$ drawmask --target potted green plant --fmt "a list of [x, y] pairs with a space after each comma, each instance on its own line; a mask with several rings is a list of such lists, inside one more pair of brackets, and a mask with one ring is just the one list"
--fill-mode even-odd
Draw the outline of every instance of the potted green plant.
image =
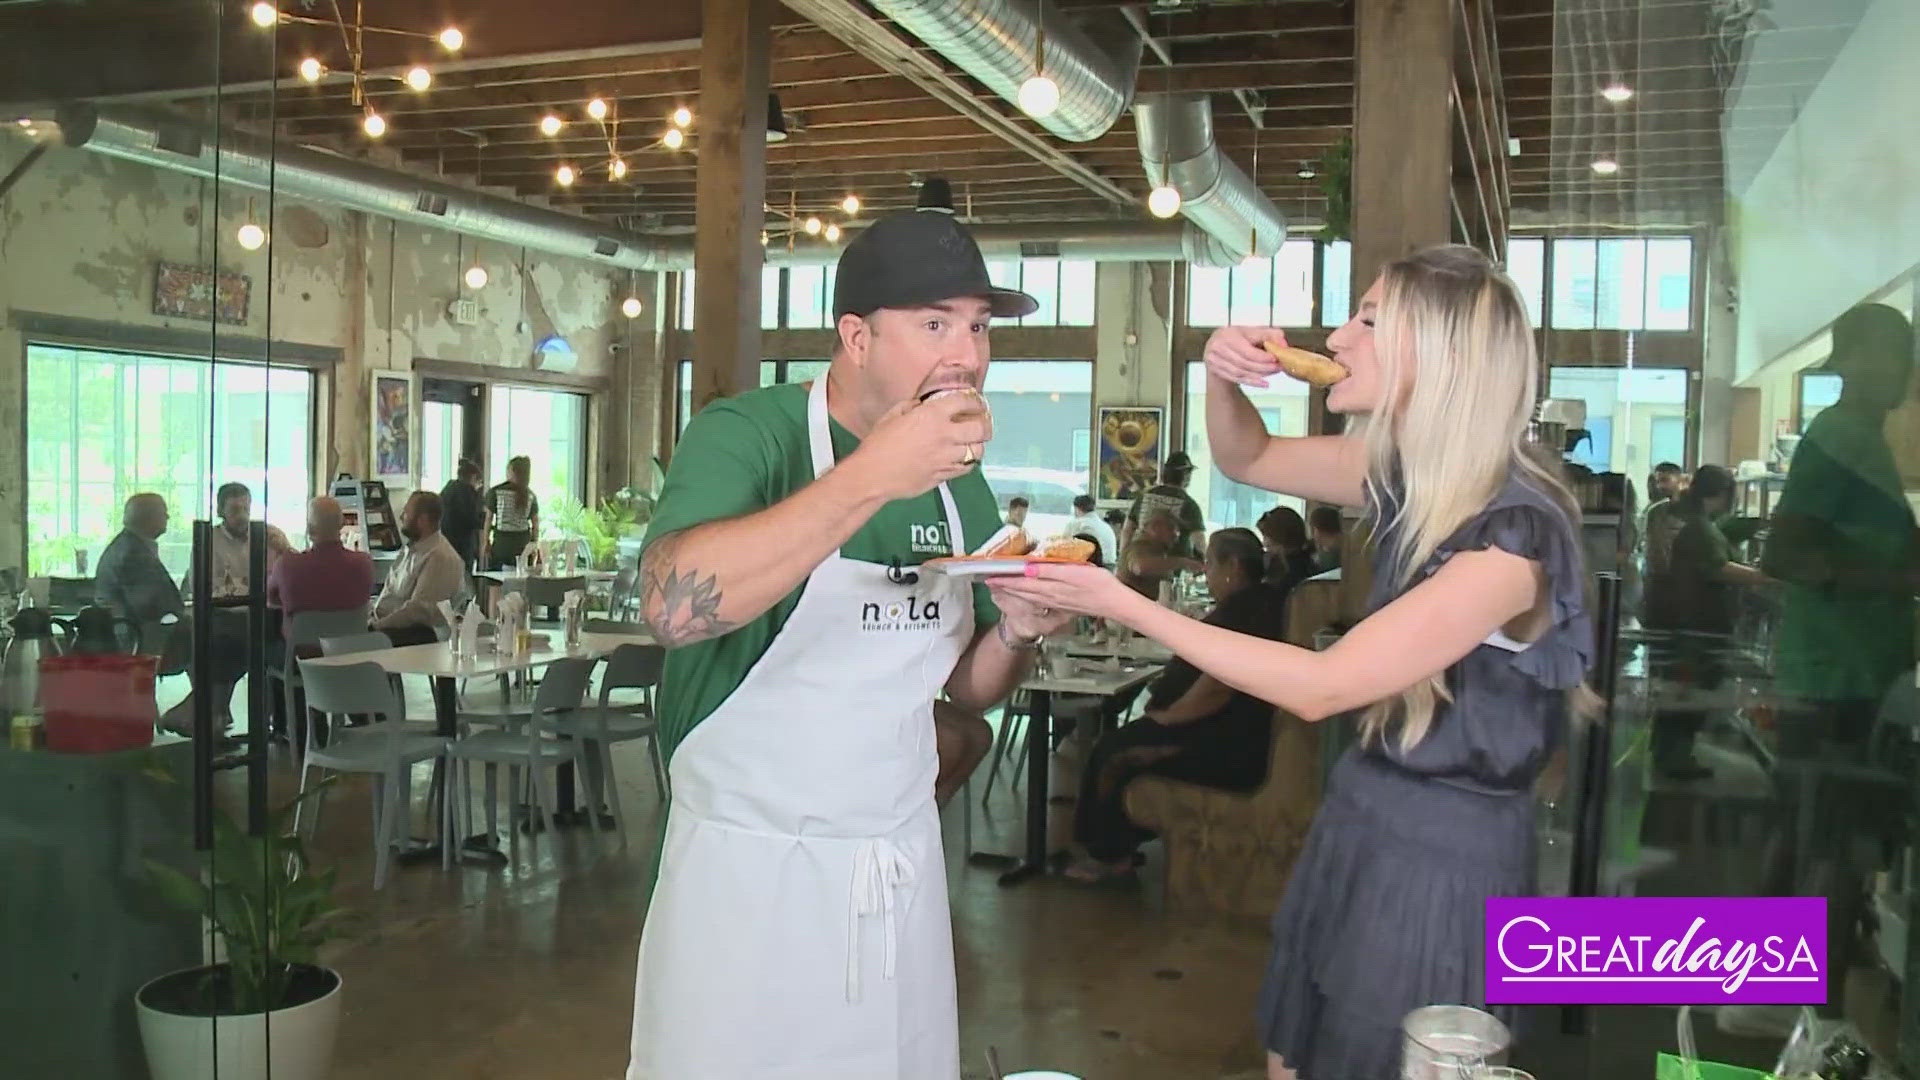
[[[343, 984], [338, 973], [318, 963], [318, 950], [336, 934], [341, 911], [334, 898], [335, 871], [311, 868], [300, 836], [289, 826], [297, 798], [274, 814], [263, 836], [251, 837], [224, 813], [215, 812], [213, 855], [204, 880], [157, 862], [148, 862], [149, 878], [165, 901], [209, 919], [225, 950], [225, 961], [171, 973], [148, 982], [135, 994], [139, 1026], [152, 1080], [200, 1080], [217, 1075], [224, 1080], [324, 1080], [330, 1073]], [[310, 789], [301, 799], [317, 794], [325, 784]]]

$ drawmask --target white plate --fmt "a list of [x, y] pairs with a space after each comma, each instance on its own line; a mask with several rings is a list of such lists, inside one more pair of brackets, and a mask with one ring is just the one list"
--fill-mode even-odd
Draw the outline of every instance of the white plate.
[[1024, 576], [1028, 560], [1020, 558], [1002, 559], [977, 559], [946, 561], [933, 561], [921, 564], [920, 569], [943, 573], [952, 576], [964, 577], [985, 576]]

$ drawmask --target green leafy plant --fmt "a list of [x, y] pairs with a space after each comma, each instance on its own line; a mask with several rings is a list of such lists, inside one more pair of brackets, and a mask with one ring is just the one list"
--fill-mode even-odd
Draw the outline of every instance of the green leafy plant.
[[651, 517], [652, 498], [625, 488], [613, 498], [603, 500], [598, 508], [590, 508], [575, 500], [564, 496], [553, 499], [552, 518], [564, 536], [580, 538], [587, 545], [591, 569], [613, 569], [617, 560], [618, 542]]
[[1326, 219], [1319, 238], [1328, 242], [1350, 240], [1352, 227], [1352, 137], [1347, 133], [1320, 158], [1316, 172], [1318, 185], [1327, 201]]
[[[199, 987], [200, 1015], [241, 1015], [268, 1012], [283, 1005], [298, 965], [316, 965], [319, 949], [338, 934], [342, 910], [334, 899], [336, 870], [311, 868], [302, 840], [292, 826], [293, 811], [303, 800], [315, 797], [336, 779], [331, 777], [274, 812], [262, 837], [250, 836], [223, 811], [215, 809], [212, 858], [205, 882], [164, 863], [148, 860], [148, 877], [164, 900], [186, 911], [208, 917], [224, 942], [228, 959], [225, 969], [212, 969]], [[169, 772], [148, 770], [148, 775], [168, 783], [179, 783]]]

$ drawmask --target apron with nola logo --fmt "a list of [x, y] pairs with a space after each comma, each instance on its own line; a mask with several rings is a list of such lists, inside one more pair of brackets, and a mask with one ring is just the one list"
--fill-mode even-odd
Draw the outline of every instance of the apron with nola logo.
[[[791, 615], [736, 690], [680, 743], [672, 762], [672, 797], [661, 871], [641, 942], [629, 1080], [957, 1080], [959, 1075], [954, 968], [939, 824], [932, 796], [937, 767], [931, 706], [974, 633], [972, 594], [964, 580], [933, 573], [906, 575], [835, 553], [812, 572]], [[815, 380], [808, 399], [809, 440], [816, 478], [834, 466], [823, 378]], [[943, 484], [940, 493], [950, 551], [966, 551], [955, 500]], [[937, 537], [932, 526], [916, 526], [915, 548]]]

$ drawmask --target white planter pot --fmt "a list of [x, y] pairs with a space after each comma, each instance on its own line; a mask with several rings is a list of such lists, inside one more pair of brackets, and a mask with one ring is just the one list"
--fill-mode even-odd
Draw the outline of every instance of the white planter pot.
[[330, 1073], [341, 1002], [341, 979], [329, 969], [319, 969], [332, 977], [332, 988], [315, 1000], [269, 1013], [211, 1017], [181, 1015], [156, 1009], [147, 1004], [148, 991], [158, 984], [190, 974], [178, 971], [146, 984], [136, 995], [138, 1022], [152, 1080], [206, 1080], [217, 1075], [222, 1080], [326, 1080]]

